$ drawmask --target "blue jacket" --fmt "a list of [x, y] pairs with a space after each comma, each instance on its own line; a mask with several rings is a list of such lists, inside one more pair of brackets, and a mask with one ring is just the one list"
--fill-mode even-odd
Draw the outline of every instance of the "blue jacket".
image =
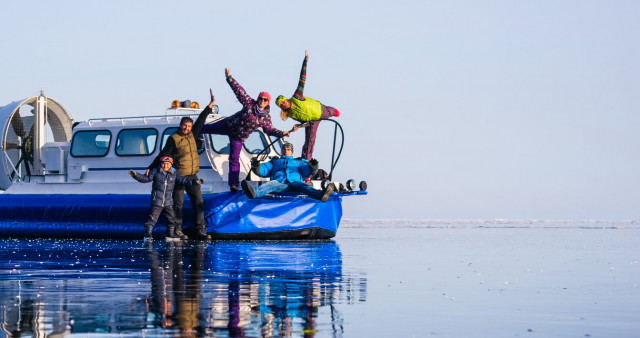
[[260, 165], [259, 175], [264, 177], [269, 176], [271, 180], [276, 180], [282, 183], [286, 183], [299, 182], [310, 175], [311, 169], [306, 159], [295, 159], [291, 156], [283, 156], [283, 157], [271, 160], [271, 161]]
[[155, 168], [150, 171], [148, 176], [136, 173], [134, 179], [142, 183], [153, 182], [151, 198], [151, 204], [155, 206], [173, 206], [172, 195], [176, 182], [182, 185], [189, 186], [196, 184], [196, 179], [185, 178], [176, 171], [171, 171], [167, 172], [157, 168]]

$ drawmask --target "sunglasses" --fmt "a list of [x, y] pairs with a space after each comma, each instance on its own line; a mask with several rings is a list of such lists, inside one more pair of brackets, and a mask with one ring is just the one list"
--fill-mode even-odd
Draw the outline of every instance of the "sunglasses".
[[263, 97], [259, 97], [258, 100], [259, 101], [267, 101], [268, 103], [269, 99]]

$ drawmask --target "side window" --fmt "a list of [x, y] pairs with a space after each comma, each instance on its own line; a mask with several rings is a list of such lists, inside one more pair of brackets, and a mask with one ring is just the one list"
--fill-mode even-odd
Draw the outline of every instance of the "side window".
[[197, 138], [196, 142], [198, 146], [198, 154], [201, 154], [204, 150], [204, 134], [199, 134], [201, 135]]
[[[278, 139], [278, 138], [274, 136], [270, 136], [271, 142], [273, 142], [273, 147], [274, 147], [277, 154], [281, 156], [282, 156], [281, 152], [282, 144], [283, 146], [282, 138]], [[275, 142], [273, 141], [277, 140], [279, 141]]]
[[108, 130], [103, 130], [95, 131], [79, 131], [74, 134], [70, 151], [72, 156], [77, 157], [98, 157], [105, 156], [108, 152], [110, 144], [111, 134]]
[[147, 129], [125, 129], [120, 131], [117, 137], [116, 146], [116, 154], [120, 156], [138, 156], [149, 155], [154, 152], [158, 135], [157, 131], [151, 127]]
[[263, 134], [258, 131], [254, 131], [253, 133], [249, 135], [249, 136], [244, 143], [244, 146], [247, 151], [253, 154], [257, 154], [261, 152], [265, 148], [271, 143], [267, 141]]
[[167, 141], [171, 134], [177, 130], [179, 128], [173, 127], [172, 128], [168, 128], [163, 132], [162, 139], [161, 148], [159, 149], [163, 149]]
[[[176, 127], [170, 127], [172, 128], [168, 128], [163, 132], [161, 145], [160, 149], [163, 149], [168, 139], [178, 128]], [[205, 135], [201, 134], [196, 141], [197, 141], [198, 149], [198, 154], [201, 154], [204, 150], [204, 136]]]
[[211, 142], [213, 146], [214, 151], [221, 154], [229, 154], [230, 152], [230, 146], [229, 137], [225, 135], [223, 135], [211, 134]]

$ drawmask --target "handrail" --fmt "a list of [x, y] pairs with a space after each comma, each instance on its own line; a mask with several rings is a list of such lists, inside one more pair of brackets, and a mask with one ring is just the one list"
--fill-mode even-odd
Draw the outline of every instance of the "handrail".
[[[331, 169], [328, 175], [328, 179], [331, 180], [333, 172], [340, 158], [343, 149], [344, 143], [344, 133], [343, 129], [340, 124], [336, 121], [332, 119], [320, 119], [320, 121], [331, 121], [335, 123], [334, 134], [332, 154], [331, 167]], [[338, 128], [340, 129], [341, 137], [341, 142], [340, 149], [337, 155], [337, 157], [335, 156], [336, 146], [336, 141]]]
[[[123, 117], [113, 117], [93, 118], [86, 121], [87, 123], [91, 122], [106, 121], [120, 121], [136, 119], [140, 119], [144, 120], [150, 118], [158, 118], [167, 119], [175, 117], [192, 116], [196, 116], [200, 114], [201, 109], [183, 108], [168, 108], [167, 110], [181, 110], [190, 111], [190, 113], [177, 114], [171, 115], [164, 114], [164, 115], [137, 116]], [[218, 115], [218, 108], [216, 104], [212, 109], [212, 115]]]
[[[333, 172], [340, 158], [343, 149], [344, 143], [344, 133], [343, 129], [340, 124], [336, 121], [332, 119], [320, 119], [320, 121], [330, 121], [335, 123], [332, 156], [331, 165], [331, 169], [328, 175], [328, 179], [331, 180]], [[264, 161], [267, 157], [260, 158], [261, 155], [263, 155], [264, 151], [268, 149], [276, 142], [281, 139], [281, 137], [274, 140], [270, 143], [260, 152], [255, 156], [260, 162]], [[337, 133], [339, 127], [341, 135], [341, 142], [340, 149], [336, 157], [335, 157]], [[300, 128], [305, 126], [310, 122], [300, 123], [302, 124], [296, 125]]]
[[117, 122], [122, 122], [126, 120], [144, 120], [154, 118], [159, 119], [163, 119], [167, 120], [173, 118], [184, 116], [195, 116], [198, 114], [183, 114], [181, 115], [174, 115], [170, 116], [164, 115], [142, 116], [120, 117], [95, 118], [89, 119], [86, 121], [87, 123], [92, 122], [105, 122], [109, 121], [109, 122], [113, 121], [114, 122], [119, 121]]

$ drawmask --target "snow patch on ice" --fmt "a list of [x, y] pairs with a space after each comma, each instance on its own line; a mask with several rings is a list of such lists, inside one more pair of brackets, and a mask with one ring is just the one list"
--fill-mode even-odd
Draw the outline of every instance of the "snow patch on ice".
[[379, 219], [371, 220], [343, 219], [340, 226], [356, 228], [381, 227], [430, 228], [566, 228], [589, 229], [636, 229], [640, 227], [640, 220], [613, 221], [597, 220], [535, 220], [513, 219], [473, 220], [439, 219], [418, 220], [398, 219]]

